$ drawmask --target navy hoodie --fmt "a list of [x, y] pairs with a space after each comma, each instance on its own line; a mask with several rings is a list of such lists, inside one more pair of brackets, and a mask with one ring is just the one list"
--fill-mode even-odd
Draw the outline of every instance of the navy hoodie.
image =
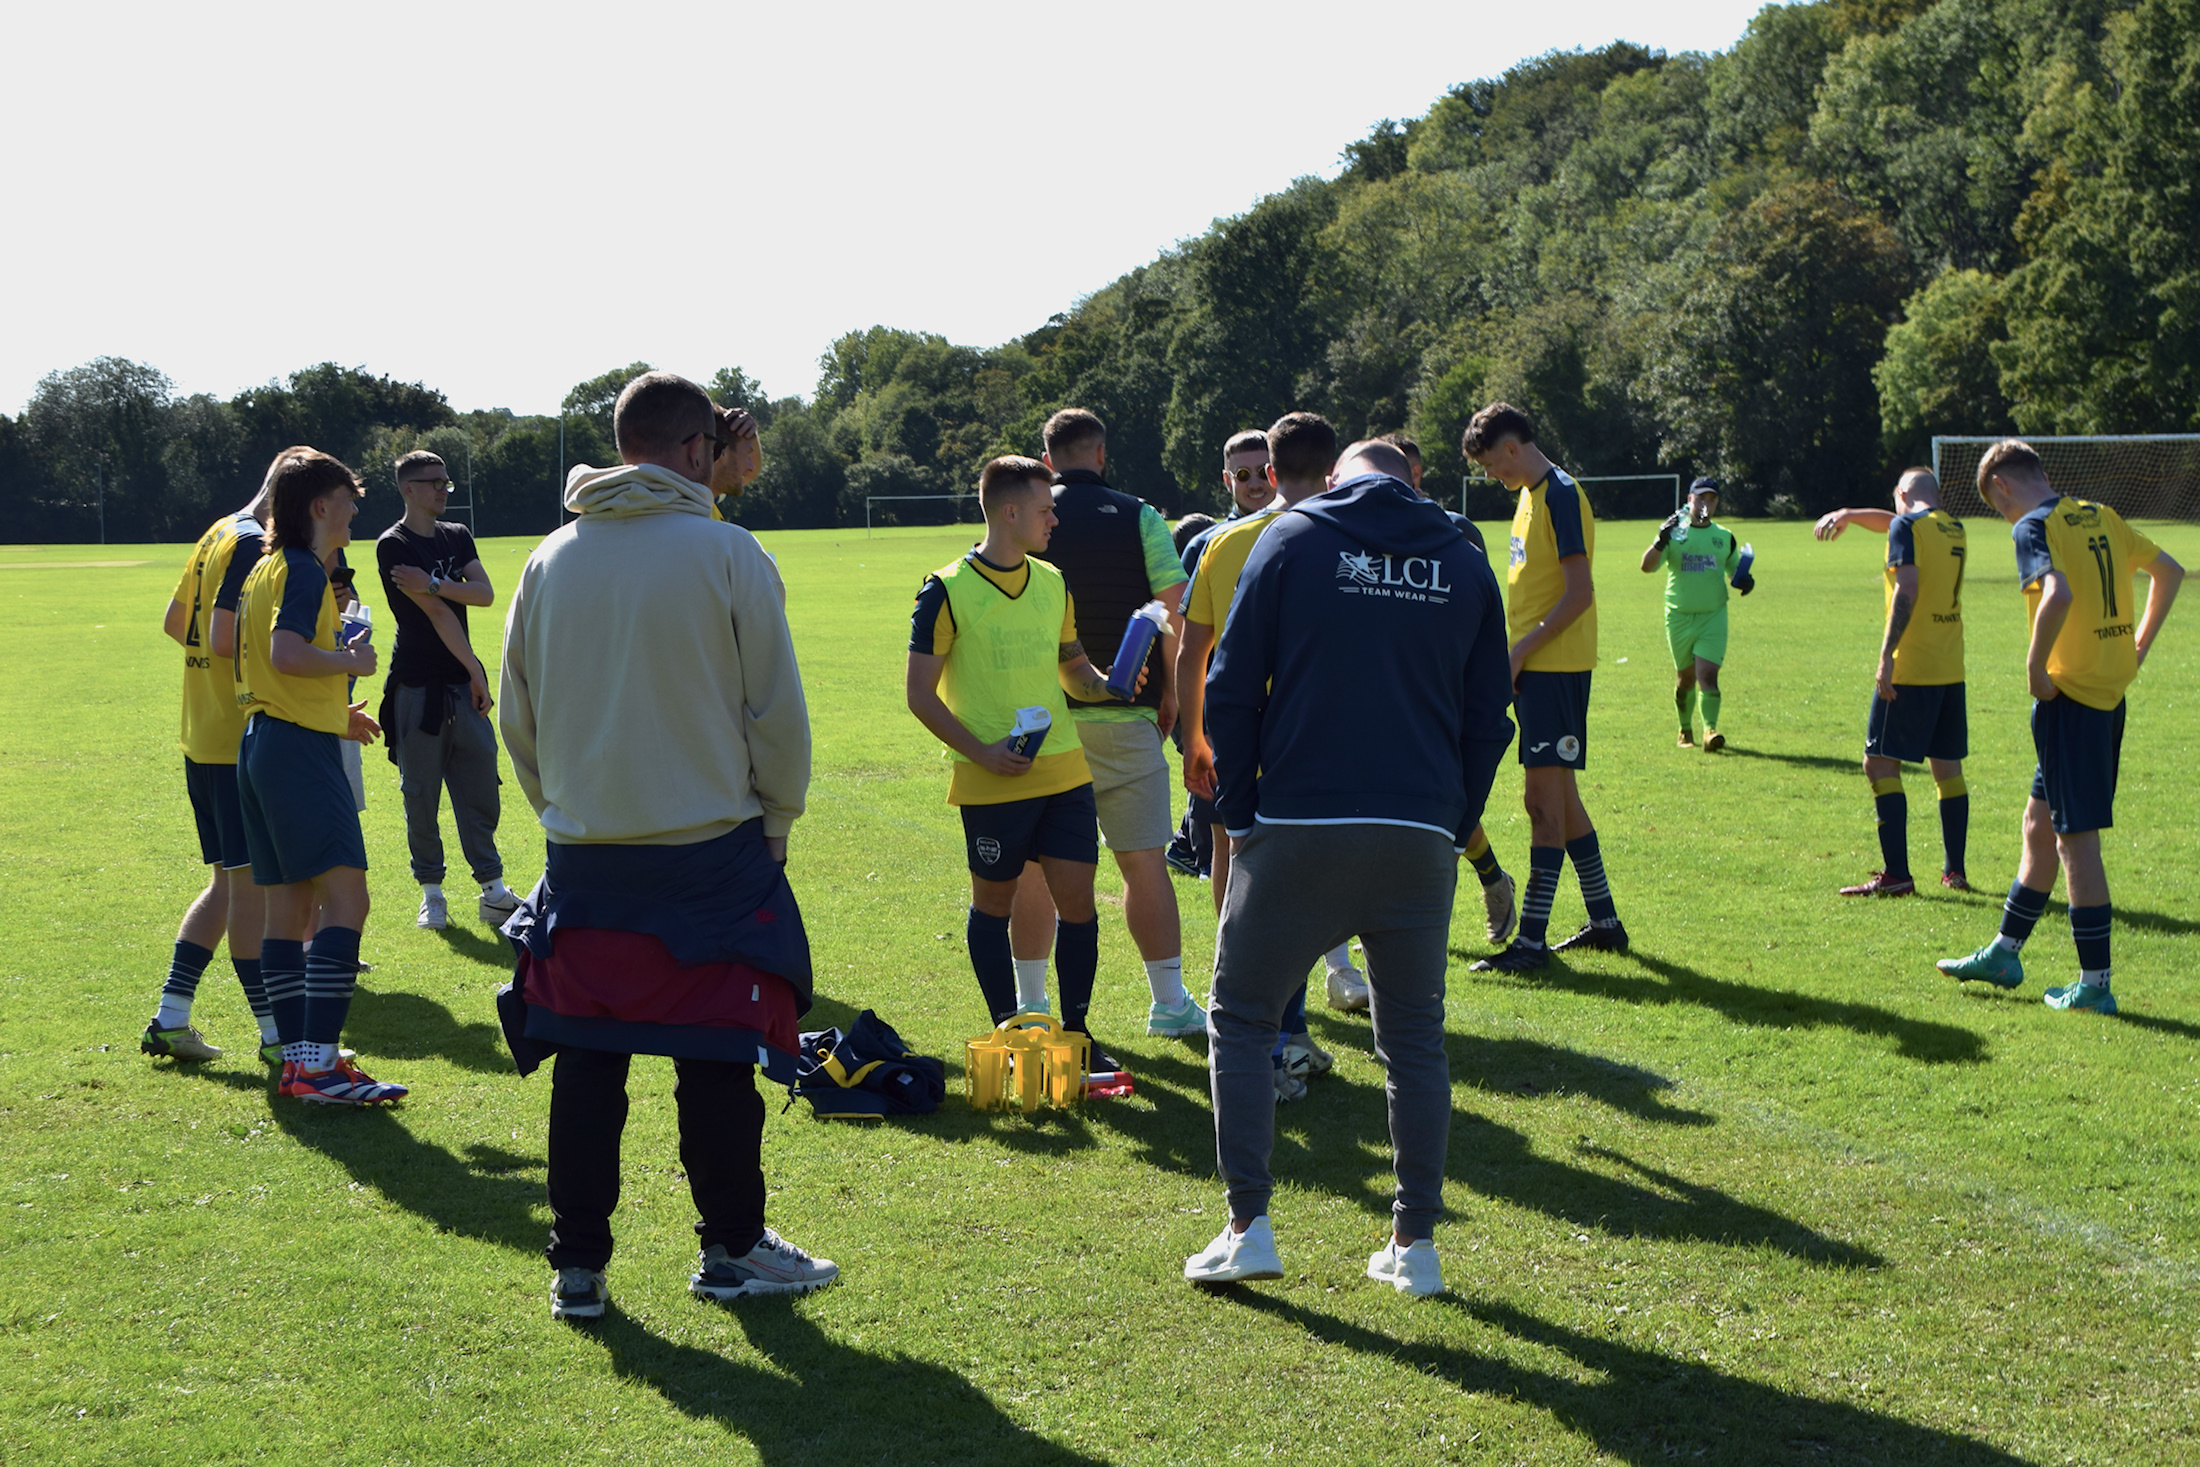
[[1243, 571], [1207, 681], [1206, 720], [1217, 764], [1219, 814], [1232, 835], [1246, 834], [1256, 821], [1273, 824], [1385, 823], [1436, 829], [1461, 847], [1481, 817], [1499, 760], [1513, 737], [1510, 667], [1502, 600], [1485, 555], [1475, 552], [1442, 510], [1394, 478], [1374, 473], [1353, 478], [1284, 512], [1254, 548]]

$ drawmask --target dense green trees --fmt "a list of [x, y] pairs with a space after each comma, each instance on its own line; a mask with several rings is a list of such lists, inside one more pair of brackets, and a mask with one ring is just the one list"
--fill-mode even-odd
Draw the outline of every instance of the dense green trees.
[[[1215, 504], [1221, 441], [1297, 406], [1320, 409], [1354, 435], [1410, 427], [1444, 492], [1460, 484], [1459, 430], [1478, 405], [1501, 396], [1530, 408], [1555, 454], [1584, 474], [1714, 471], [1730, 480], [1735, 507], [1814, 508], [1873, 494], [1937, 432], [2172, 431], [2200, 424], [2200, 0], [1823, 0], [1765, 7], [1725, 53], [1668, 55], [1627, 43], [1546, 55], [1451, 89], [1418, 118], [1386, 121], [1344, 148], [1337, 178], [1305, 178], [1095, 291], [1022, 338], [985, 349], [879, 325], [832, 341], [811, 395], [771, 400], [736, 366], [711, 379], [718, 397], [755, 413], [766, 445], [765, 475], [730, 511], [757, 528], [856, 523], [870, 495], [967, 492], [987, 455], [1038, 451], [1038, 425], [1059, 405], [1085, 404], [1110, 422], [1111, 478], [1172, 512]], [[381, 488], [397, 451], [432, 445], [472, 484], [482, 529], [525, 532], [555, 524], [562, 419], [453, 411], [439, 393], [324, 363], [229, 401], [178, 397], [153, 368], [106, 359], [48, 377], [20, 419], [0, 423], [0, 525], [25, 538], [88, 538], [103, 485], [112, 537], [184, 536], [246, 491], [276, 447], [307, 440], [348, 457]], [[633, 363], [577, 385], [563, 403], [563, 462], [610, 459], [609, 407]]]

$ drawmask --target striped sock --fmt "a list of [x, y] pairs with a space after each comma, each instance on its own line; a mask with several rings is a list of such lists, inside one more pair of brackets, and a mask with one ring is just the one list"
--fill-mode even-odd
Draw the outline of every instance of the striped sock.
[[263, 942], [260, 963], [264, 994], [280, 1041], [286, 1045], [302, 1041], [304, 1029], [305, 990], [305, 952], [303, 942], [270, 938]]
[[1907, 851], [1907, 801], [1900, 775], [1871, 781], [1871, 791], [1874, 797], [1879, 842], [1882, 850], [1883, 870], [1887, 880], [1905, 880], [1911, 877]]
[[317, 932], [306, 954], [304, 980], [304, 1014], [301, 1038], [310, 1043], [333, 1046], [337, 1043], [351, 1002], [356, 981], [360, 933], [356, 930], [329, 926]]
[[1541, 948], [1546, 942], [1548, 922], [1566, 857], [1564, 848], [1531, 846], [1529, 853], [1529, 878], [1520, 916], [1519, 941], [1528, 946]]
[[1592, 922], [1599, 926], [1615, 926], [1619, 920], [1601, 859], [1600, 844], [1597, 834], [1593, 831], [1567, 843], [1566, 854], [1572, 860], [1587, 911]]
[[2111, 946], [2111, 904], [2103, 903], [2097, 906], [2069, 908], [2069, 919], [2081, 971], [2081, 983], [2109, 986]]
[[158, 1012], [154, 1021], [156, 1027], [165, 1030], [183, 1028], [189, 1024], [191, 1008], [200, 978], [213, 955], [210, 949], [179, 939], [174, 945], [170, 969], [162, 990]]
[[982, 996], [994, 1023], [998, 1023], [1014, 1015], [1016, 1008], [1017, 986], [1007, 916], [991, 916], [972, 906], [966, 920], [966, 942]]
[[2021, 881], [2013, 882], [2005, 902], [2003, 917], [1997, 942], [2013, 951], [2019, 951], [2042, 916], [2049, 896], [2048, 891], [2036, 891], [2022, 885]]
[[276, 1042], [276, 1027], [263, 980], [260, 960], [237, 958], [233, 956], [231, 962], [239, 980], [249, 1007], [259, 1027], [263, 1043]]
[[1966, 783], [1961, 776], [1935, 782], [1944, 848], [1944, 871], [1950, 873], [1965, 873], [1968, 820], [1970, 805]]
[[1072, 923], [1058, 919], [1055, 949], [1056, 971], [1062, 1006], [1060, 1018], [1065, 1028], [1085, 1031], [1097, 974], [1099, 925], [1097, 917], [1084, 923]]

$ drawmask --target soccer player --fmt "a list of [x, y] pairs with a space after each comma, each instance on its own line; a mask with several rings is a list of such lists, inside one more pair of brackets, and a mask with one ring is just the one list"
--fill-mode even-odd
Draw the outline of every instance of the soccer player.
[[395, 643], [380, 712], [392, 759], [399, 768], [412, 875], [423, 891], [415, 925], [437, 931], [448, 925], [440, 815], [443, 792], [447, 785], [461, 848], [479, 892], [478, 918], [495, 929], [511, 916], [521, 899], [507, 888], [495, 837], [500, 815], [500, 782], [487, 676], [468, 639], [467, 608], [493, 605], [494, 591], [467, 527], [439, 519], [453, 487], [442, 458], [418, 450], [400, 457], [394, 471], [406, 512], [377, 539], [375, 549], [385, 596], [396, 621]]
[[[1206, 1249], [1185, 1261], [1184, 1277], [1200, 1284], [1284, 1276], [1269, 1219], [1274, 1118], [1265, 1075], [1293, 978], [1327, 945], [1357, 932], [1369, 950], [1376, 1051], [1382, 1062], [1396, 1177], [1391, 1235], [1368, 1260], [1367, 1275], [1411, 1296], [1433, 1295], [1445, 1287], [1432, 1236], [1440, 1210], [1453, 1093], [1444, 1047], [1445, 972], [1459, 848], [1478, 819], [1511, 729], [1503, 612], [1490, 568], [1440, 512], [1404, 484], [1405, 459], [1389, 444], [1360, 443], [1336, 462], [1335, 488], [1274, 519], [1245, 564], [1205, 694], [1228, 837], [1238, 850], [1218, 936], [1210, 1047], [1218, 1167], [1225, 1181], [1229, 1221]], [[1291, 469], [1292, 442], [1278, 430], [1279, 474]]]
[[[1498, 401], [1475, 413], [1462, 436], [1462, 451], [1483, 473], [1520, 494], [1510, 536], [1507, 611], [1525, 805], [1531, 824], [1530, 876], [1517, 936], [1505, 951], [1469, 966], [1474, 971], [1527, 971], [1545, 966], [1549, 950], [1625, 951], [1629, 940], [1609, 890], [1596, 831], [1579, 795], [1577, 777], [1587, 760], [1587, 718], [1598, 633], [1593, 578], [1595, 523], [1591, 508], [1573, 479], [1549, 460], [1536, 445], [1532, 420], [1520, 408]], [[1546, 950], [1547, 925], [1561, 873], [1571, 857], [1589, 920], [1579, 931]]]
[[245, 580], [260, 560], [271, 499], [272, 467], [267, 481], [246, 508], [217, 520], [197, 541], [163, 618], [163, 632], [185, 649], [180, 742], [186, 787], [210, 881], [181, 921], [157, 1011], [141, 1037], [141, 1051], [185, 1061], [212, 1060], [222, 1053], [191, 1024], [191, 1012], [200, 978], [226, 932], [231, 960], [266, 1046], [276, 1038], [262, 983], [260, 957], [265, 902], [251, 877], [237, 788], [237, 749], [245, 721], [235, 695], [232, 665], [238, 609]]
[[[1218, 530], [1203, 553], [1189, 593], [1177, 669], [1186, 734], [1183, 778], [1192, 794], [1211, 802], [1216, 791], [1213, 752], [1201, 719], [1209, 656], [1226, 624], [1243, 566], [1260, 538], [1277, 522], [1277, 512], [1325, 491], [1339, 452], [1335, 429], [1317, 413], [1295, 412], [1278, 419], [1268, 432], [1265, 472], [1275, 494], [1262, 508]], [[1335, 1057], [1314, 1042], [1305, 1019], [1305, 988], [1302, 984], [1285, 1008], [1274, 1070], [1274, 1087], [1279, 1100], [1295, 1100], [1306, 1094], [1304, 1076], [1324, 1074], [1333, 1067]], [[1323, 956], [1331, 1005], [1340, 1010], [1365, 1009], [1368, 1002], [1366, 981], [1351, 962], [1349, 937]], [[1218, 811], [1214, 818], [1212, 885], [1218, 914], [1224, 910], [1229, 880], [1229, 843]]]
[[1902, 786], [1902, 763], [1926, 761], [1936, 786], [1944, 852], [1941, 886], [1958, 891], [1970, 891], [1965, 872], [1969, 800], [1962, 769], [1968, 743], [1961, 592], [1967, 545], [1965, 526], [1940, 508], [1940, 485], [1929, 469], [1911, 468], [1903, 472], [1893, 491], [1894, 511], [1852, 507], [1828, 512], [1813, 527], [1817, 539], [1835, 540], [1850, 523], [1886, 533], [1886, 621], [1867, 725], [1863, 769], [1874, 799], [1883, 866], [1862, 883], [1841, 888], [1842, 896], [1908, 896], [1915, 891], [1908, 850], [1907, 799]]
[[[1098, 855], [1098, 818], [1090, 769], [1067, 695], [1098, 703], [1108, 697], [1105, 679], [1079, 641], [1074, 608], [1061, 572], [1033, 556], [1047, 547], [1056, 521], [1051, 472], [1037, 460], [1005, 455], [984, 465], [978, 487], [987, 533], [974, 550], [925, 579], [913, 609], [904, 693], [909, 710], [954, 756], [948, 803], [961, 808], [972, 894], [965, 935], [980, 991], [994, 1024], [1015, 1016], [1020, 1007], [1009, 929], [1018, 878], [1029, 860], [1040, 865], [1057, 917], [1055, 948], [1062, 1025], [1090, 1036], [1089, 1014], [1099, 955], [1094, 886]], [[1020, 708], [1044, 708], [1051, 721], [1035, 757], [1010, 751], [1010, 733]], [[1101, 1072], [1124, 1068], [1095, 1042], [1091, 1062]]]
[[[1516, 886], [1512, 877], [1502, 869], [1484, 827], [1478, 822], [1469, 836], [1463, 855], [1476, 873], [1482, 891], [1486, 922], [1486, 940], [1493, 945], [1506, 943], [1517, 924]], [[1424, 467], [1418, 443], [1403, 431], [1386, 432], [1379, 440], [1398, 449], [1407, 461], [1412, 489], [1420, 498], [1429, 498], [1422, 486]], [[1474, 550], [1487, 557], [1486, 541], [1479, 529], [1466, 514], [1446, 509], [1445, 513]], [[1333, 984], [1330, 996], [1332, 1007], [1339, 1007]]]
[[[2147, 657], [2182, 584], [2183, 567], [2106, 506], [2056, 494], [2035, 449], [2010, 438], [1989, 447], [1976, 470], [1980, 496], [2014, 526], [2018, 577], [2031, 614], [2026, 676], [2034, 701], [2031, 723], [2038, 762], [2024, 819], [2020, 871], [2007, 896], [1999, 935], [1966, 957], [1940, 960], [1938, 969], [1959, 979], [2015, 989], [2024, 979], [2019, 952], [2041, 916], [2059, 870], [2064, 874], [2071, 928], [2080, 971], [2077, 983], [2047, 988], [2043, 999], [2051, 1009], [2117, 1013], [2111, 982], [2111, 904], [2099, 833], [2111, 827], [2126, 714], [2125, 694]], [[2147, 572], [2151, 590], [2135, 628], [2132, 618], [2132, 572]]]
[[265, 555], [247, 580], [233, 668], [239, 704], [247, 714], [238, 756], [239, 797], [254, 881], [267, 891], [261, 971], [283, 1058], [278, 1092], [303, 1101], [357, 1106], [394, 1101], [408, 1093], [404, 1085], [374, 1081], [337, 1047], [356, 983], [361, 931], [369, 911], [364, 839], [339, 745], [346, 738], [371, 743], [381, 730], [360, 704], [349, 703], [347, 678], [372, 675], [379, 659], [370, 638], [338, 642], [338, 612], [329, 573], [345, 543], [364, 488], [350, 469], [326, 453], [299, 448], [285, 453], [272, 472], [271, 526]]
[[1685, 513], [1677, 512], [1661, 524], [1653, 544], [1643, 554], [1640, 569], [1647, 574], [1663, 568], [1666, 572], [1665, 629], [1676, 672], [1676, 705], [1680, 727], [1678, 745], [1683, 748], [1693, 747], [1693, 713], [1700, 687], [1705, 728], [1704, 752], [1717, 752], [1726, 742], [1718, 729], [1722, 698], [1718, 678], [1727, 651], [1729, 580], [1746, 596], [1755, 584], [1746, 574], [1736, 581], [1741, 549], [1731, 532], [1713, 522], [1720, 498], [1717, 481], [1700, 477], [1691, 484]]
[[[1133, 699], [1070, 697], [1069, 706], [1090, 771], [1101, 833], [1122, 875], [1125, 919], [1142, 961], [1150, 994], [1147, 1034], [1174, 1037], [1205, 1033], [1205, 1012], [1183, 988], [1180, 914], [1163, 853], [1172, 835], [1170, 771], [1163, 745], [1178, 716], [1171, 650], [1157, 640], [1144, 663], [1150, 679]], [[1077, 630], [1096, 666], [1111, 667], [1134, 614], [1152, 601], [1165, 607], [1171, 630], [1182, 627], [1179, 604], [1186, 580], [1166, 522], [1152, 506], [1105, 483], [1106, 426], [1087, 409], [1069, 408], [1054, 413], [1043, 426], [1044, 462], [1053, 473], [1056, 524], [1040, 557], [1059, 570], [1077, 613]], [[1011, 931], [1020, 1003], [1027, 1009], [1045, 1004], [1047, 955], [1056, 919], [1041, 869], [1030, 863], [1023, 870]]]
[[803, 813], [812, 759], [808, 712], [774, 563], [745, 528], [711, 520], [710, 469], [721, 438], [713, 403], [698, 385], [668, 372], [646, 372], [625, 384], [612, 410], [619, 466], [573, 469], [564, 502], [579, 517], [540, 542], [520, 574], [507, 616], [498, 719], [515, 775], [546, 835], [544, 876], [505, 928], [520, 951], [514, 984], [523, 1014], [504, 1004], [508, 1041], [526, 1070], [554, 1050], [547, 1149], [553, 1318], [590, 1319], [605, 1313], [632, 1055], [671, 1056], [682, 1168], [700, 1221], [691, 1295], [715, 1301], [812, 1291], [837, 1279], [837, 1269], [767, 1227], [761, 1144], [766, 1110], [755, 1084], [755, 1066], [790, 1063], [813, 988], [809, 941], [786, 872], [790, 828]]

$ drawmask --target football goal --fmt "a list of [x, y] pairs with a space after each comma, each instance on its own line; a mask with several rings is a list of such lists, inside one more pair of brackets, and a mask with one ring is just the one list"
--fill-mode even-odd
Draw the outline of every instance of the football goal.
[[[2023, 439], [2040, 454], [2051, 484], [2057, 491], [2108, 505], [2127, 518], [2200, 520], [2200, 434], [2028, 436]], [[1991, 516], [1976, 486], [1976, 469], [1986, 449], [2006, 435], [1983, 436], [1937, 436], [1932, 439], [1932, 469], [1942, 485], [1943, 507], [1958, 517]]]
[[[966, 502], [974, 506], [978, 497], [975, 493], [958, 494], [866, 496], [866, 537], [870, 537], [874, 528], [905, 524], [936, 525], [963, 523], [963, 509]], [[911, 512], [911, 518], [903, 518], [903, 512], [892, 509], [874, 511], [874, 506], [920, 502], [952, 502], [952, 509]]]

